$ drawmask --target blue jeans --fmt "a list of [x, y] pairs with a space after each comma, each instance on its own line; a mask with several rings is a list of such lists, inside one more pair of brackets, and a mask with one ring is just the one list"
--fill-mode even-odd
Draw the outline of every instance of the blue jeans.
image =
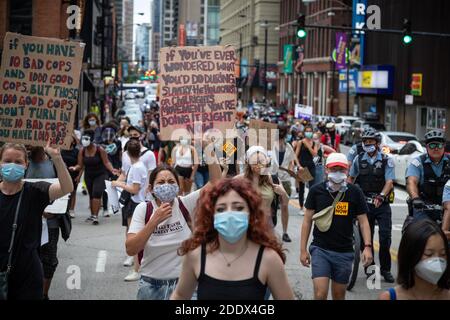
[[195, 175], [195, 183], [198, 189], [202, 188], [205, 184], [206, 185], [209, 180], [209, 172], [207, 171], [202, 172], [198, 171], [197, 171]]
[[169, 300], [172, 294], [176, 287], [179, 278], [173, 279], [164, 280], [149, 278], [151, 277], [142, 276], [139, 283], [139, 287], [137, 297], [138, 300]]

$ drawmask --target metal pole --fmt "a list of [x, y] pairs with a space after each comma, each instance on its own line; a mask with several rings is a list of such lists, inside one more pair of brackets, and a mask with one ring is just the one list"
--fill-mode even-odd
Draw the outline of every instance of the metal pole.
[[265, 21], [265, 48], [264, 57], [265, 55], [264, 62], [264, 95], [265, 103], [267, 100], [267, 60], [268, 42], [268, 21]]
[[105, 57], [104, 46], [105, 48], [105, 4], [104, 0], [102, 0], [101, 4], [102, 8], [102, 21], [101, 26], [102, 30], [101, 41], [101, 79], [103, 83], [103, 97], [101, 100], [100, 113], [101, 111], [100, 117], [103, 121], [104, 106], [106, 99], [106, 90], [104, 80]]
[[350, 109], [349, 100], [350, 96], [349, 81], [349, 76], [350, 72], [349, 71], [350, 67], [350, 63], [347, 60], [346, 52], [345, 51], [344, 56], [346, 60], [346, 64], [347, 68], [346, 73], [346, 81], [347, 85], [346, 96], [346, 114], [349, 115], [350, 115]]

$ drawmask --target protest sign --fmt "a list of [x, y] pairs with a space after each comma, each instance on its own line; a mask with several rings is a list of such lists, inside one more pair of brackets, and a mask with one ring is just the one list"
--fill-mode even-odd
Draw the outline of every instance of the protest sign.
[[160, 112], [161, 140], [178, 140], [182, 131], [193, 135], [195, 128], [199, 127], [203, 133], [213, 128], [220, 130], [223, 134], [234, 126], [236, 107], [236, 89], [235, 66], [236, 60], [234, 47], [211, 46], [213, 47], [170, 47], [162, 48], [160, 52], [160, 65], [161, 69], [160, 80]]
[[79, 81], [84, 48], [84, 44], [57, 39], [26, 36], [14, 33], [7, 33], [4, 39], [2, 61], [0, 73], [0, 141], [20, 143], [28, 145], [45, 146], [49, 138], [52, 145], [68, 149], [71, 143], [74, 122], [77, 108]]
[[278, 137], [276, 134], [277, 124], [266, 122], [265, 121], [252, 119], [250, 121], [248, 134], [249, 138], [249, 146], [258, 145], [263, 147], [267, 150], [272, 150], [272, 142], [278, 141]]
[[312, 119], [313, 109], [311, 106], [308, 106], [300, 104], [296, 104], [295, 107], [295, 118], [299, 119], [303, 118], [304, 119]]

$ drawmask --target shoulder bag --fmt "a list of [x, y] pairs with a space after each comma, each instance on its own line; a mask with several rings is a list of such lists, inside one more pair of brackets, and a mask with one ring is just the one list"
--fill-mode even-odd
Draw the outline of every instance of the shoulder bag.
[[7, 300], [8, 296], [8, 278], [12, 268], [12, 262], [14, 242], [17, 229], [17, 224], [20, 207], [23, 191], [22, 189], [16, 209], [15, 213], [14, 220], [12, 227], [12, 233], [9, 247], [8, 252], [9, 255], [7, 264], [7, 268], [5, 272], [0, 272], [0, 300]]
[[332, 220], [334, 213], [336, 205], [342, 200], [344, 196], [344, 192], [339, 192], [335, 198], [331, 206], [329, 206], [314, 214], [312, 218], [312, 219], [315, 223], [316, 227], [322, 232], [327, 232], [331, 226]]

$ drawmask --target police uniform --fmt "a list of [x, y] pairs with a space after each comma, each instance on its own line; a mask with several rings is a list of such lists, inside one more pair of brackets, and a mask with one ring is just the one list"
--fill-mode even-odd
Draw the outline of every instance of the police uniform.
[[[381, 193], [387, 180], [395, 180], [394, 163], [392, 158], [378, 151], [375, 157], [371, 157], [365, 152], [358, 154], [353, 161], [350, 171], [350, 176], [356, 179], [354, 184], [358, 184], [367, 198], [373, 198]], [[391, 266], [391, 257], [390, 253], [392, 222], [392, 214], [387, 195], [385, 195], [385, 201], [377, 208], [372, 204], [368, 204], [369, 210], [368, 218], [371, 230], [372, 241], [374, 235], [375, 221], [378, 221], [379, 231], [379, 236], [380, 248], [379, 253], [381, 273], [386, 272], [390, 272]]]
[[356, 156], [364, 152], [363, 150], [362, 143], [363, 142], [359, 142], [359, 143], [353, 145], [349, 151], [347, 155], [347, 160], [352, 163]]
[[444, 188], [443, 197], [442, 203], [444, 204], [449, 201], [450, 201], [450, 180], [448, 180]]
[[[406, 178], [413, 176], [417, 178], [419, 182], [419, 186], [418, 186], [420, 198], [427, 204], [433, 204], [438, 205], [442, 204], [444, 192], [444, 188], [450, 177], [450, 158], [446, 155], [444, 155], [441, 161], [437, 164], [433, 163], [428, 154], [424, 154], [412, 160], [406, 171]], [[441, 210], [437, 210], [434, 212], [429, 212], [425, 213], [421, 210], [413, 209], [413, 214], [414, 218], [422, 219], [428, 217], [435, 221], [441, 219]]]

